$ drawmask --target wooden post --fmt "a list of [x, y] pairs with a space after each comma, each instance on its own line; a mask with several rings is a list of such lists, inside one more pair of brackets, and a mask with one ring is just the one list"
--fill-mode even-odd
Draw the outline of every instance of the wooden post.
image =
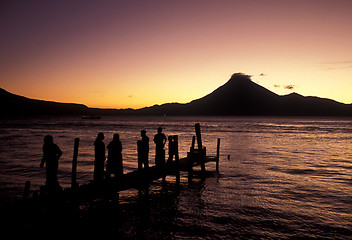
[[220, 138], [218, 138], [217, 143], [217, 149], [216, 164], [216, 171], [219, 172], [219, 165], [220, 151]]
[[77, 187], [76, 176], [77, 162], [78, 154], [79, 140], [80, 140], [79, 138], [75, 138], [74, 145], [74, 151], [73, 156], [72, 167], [71, 184], [71, 188], [75, 188]]
[[24, 200], [28, 200], [29, 196], [29, 191], [31, 183], [30, 181], [26, 181], [25, 185], [23, 198]]
[[193, 171], [193, 159], [194, 155], [195, 141], [196, 136], [192, 136], [192, 144], [190, 150], [191, 151], [187, 154], [188, 162], [188, 179], [190, 182], [192, 177]]
[[174, 136], [169, 136], [168, 139], [168, 158], [166, 162], [166, 163], [170, 163], [172, 162], [173, 154], [174, 154], [173, 151], [173, 142]]
[[137, 145], [138, 161], [138, 170], [141, 175], [142, 171], [142, 157], [143, 153], [142, 150], [143, 152], [142, 145], [142, 141], [140, 140], [137, 141]]
[[178, 135], [174, 135], [173, 137], [175, 145], [175, 158], [176, 174], [176, 184], [179, 184], [180, 182], [180, 174], [179, 163], [179, 159], [178, 142]]
[[200, 124], [198, 123], [195, 124], [195, 129], [196, 133], [198, 146], [199, 156], [199, 160], [201, 164], [201, 169], [202, 173], [205, 173], [205, 165], [204, 161], [206, 156], [205, 155], [205, 149], [203, 149], [201, 137]]
[[187, 156], [188, 172], [188, 180], [190, 183], [192, 178], [193, 172], [193, 164], [192, 160], [193, 156], [192, 157], [192, 152], [188, 152]]
[[191, 154], [193, 154], [195, 145], [195, 136], [192, 136], [192, 144], [190, 150]]
[[200, 152], [202, 149], [202, 142], [201, 138], [200, 125], [201, 124], [197, 123], [195, 125], [195, 129], [197, 138], [198, 148]]

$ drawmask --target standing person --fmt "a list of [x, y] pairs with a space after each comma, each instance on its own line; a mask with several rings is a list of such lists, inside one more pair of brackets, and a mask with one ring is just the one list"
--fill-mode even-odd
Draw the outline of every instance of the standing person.
[[171, 163], [173, 158], [174, 155], [175, 157], [177, 149], [176, 146], [176, 144], [174, 139], [173, 136], [169, 136], [168, 138], [169, 144], [168, 151], [169, 149], [169, 157], [167, 161], [167, 163]]
[[122, 154], [122, 145], [119, 136], [119, 134], [114, 134], [113, 136], [113, 140], [107, 145], [108, 153], [108, 157], [106, 169], [108, 176], [110, 176], [110, 174], [114, 174], [115, 177], [122, 176], [123, 174]]
[[162, 133], [162, 128], [160, 127], [158, 128], [158, 132], [154, 137], [154, 142], [156, 145], [155, 161], [155, 165], [158, 167], [163, 167], [165, 163], [165, 152], [164, 147], [167, 140], [167, 139], [164, 133]]
[[144, 165], [144, 169], [148, 171], [149, 165], [148, 161], [149, 157], [149, 138], [146, 134], [146, 131], [142, 129], [141, 134], [142, 139], [137, 141], [138, 147], [138, 169], [139, 171], [143, 169], [142, 165]]
[[58, 146], [53, 142], [53, 137], [50, 135], [48, 135], [44, 137], [43, 151], [43, 157], [39, 167], [43, 167], [45, 163], [46, 165], [46, 185], [48, 192], [54, 192], [60, 190], [61, 190], [57, 177], [58, 169], [58, 161], [62, 154], [62, 152]]
[[100, 133], [98, 133], [97, 137], [94, 143], [95, 148], [95, 152], [94, 171], [94, 181], [101, 181], [103, 178], [104, 174], [105, 154], [105, 145], [103, 141], [104, 139], [104, 135], [101, 131]]

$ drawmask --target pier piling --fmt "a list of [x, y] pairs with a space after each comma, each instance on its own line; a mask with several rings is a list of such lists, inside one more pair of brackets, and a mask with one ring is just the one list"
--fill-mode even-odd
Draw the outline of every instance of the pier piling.
[[196, 136], [192, 136], [192, 143], [190, 148], [190, 152], [187, 153], [187, 157], [188, 171], [188, 180], [190, 181], [192, 177], [193, 171], [193, 163], [192, 158], [194, 154], [195, 146], [195, 140]]
[[197, 139], [198, 149], [202, 149], [202, 142], [201, 138], [200, 125], [198, 122], [196, 125], [195, 123], [195, 127], [196, 135]]
[[180, 182], [180, 173], [179, 158], [178, 141], [178, 137], [179, 136], [175, 135], [172, 137], [174, 138], [175, 146], [175, 158], [176, 174], [176, 182], [178, 186]]
[[29, 192], [31, 183], [30, 181], [26, 181], [24, 191], [23, 198], [24, 200], [28, 200], [29, 196]]
[[216, 163], [216, 172], [219, 172], [219, 165], [220, 151], [220, 138], [218, 138], [217, 143], [217, 148]]
[[204, 162], [206, 154], [206, 148], [203, 148], [202, 143], [201, 133], [200, 129], [200, 125], [198, 122], [196, 125], [195, 123], [195, 128], [197, 140], [198, 148], [198, 161], [200, 161], [201, 169], [201, 170], [204, 175], [205, 171], [205, 164]]
[[78, 154], [79, 140], [80, 140], [79, 138], [75, 138], [74, 143], [74, 151], [73, 156], [72, 167], [71, 184], [71, 188], [74, 189], [78, 187], [78, 185], [76, 180], [76, 176], [77, 162]]

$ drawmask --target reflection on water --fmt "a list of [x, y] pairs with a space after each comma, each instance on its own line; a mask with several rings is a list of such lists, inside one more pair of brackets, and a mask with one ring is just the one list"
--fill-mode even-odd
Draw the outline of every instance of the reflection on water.
[[[165, 185], [158, 181], [154, 183], [148, 193], [133, 190], [120, 193], [120, 206], [117, 210], [115, 204], [102, 201], [82, 204], [77, 214], [80, 227], [86, 231], [92, 230], [93, 225], [103, 227], [121, 237], [154, 239], [158, 238], [175, 239], [204, 238], [233, 238], [237, 239], [250, 238], [317, 238], [348, 239], [352, 233], [352, 147], [352, 119], [296, 118], [279, 118], [155, 117], [142, 118], [130, 117], [112, 117], [89, 121], [71, 117], [2, 121], [0, 129], [0, 187], [2, 204], [21, 198], [24, 182], [31, 179], [33, 189], [37, 189], [45, 182], [45, 172], [39, 168], [43, 137], [50, 133], [63, 152], [59, 168], [59, 179], [63, 187], [69, 187], [74, 137], [80, 137], [77, 179], [81, 185], [93, 179], [93, 143], [98, 132], [105, 132], [105, 144], [110, 141], [114, 133], [119, 133], [123, 147], [125, 173], [137, 169], [137, 141], [140, 137], [140, 130], [145, 129], [150, 139], [155, 134], [158, 126], [162, 126], [166, 135], [179, 135], [180, 157], [184, 157], [189, 149], [194, 131], [194, 123], [199, 122], [201, 126], [203, 143], [209, 154], [215, 155], [217, 138], [221, 137], [220, 175], [214, 174], [202, 181], [195, 179], [189, 184], [184, 174], [181, 178], [181, 186], [179, 190], [175, 189], [174, 178], [168, 177]], [[150, 163], [154, 164], [154, 147], [151, 140]], [[216, 165], [209, 164], [208, 170], [214, 171]]]

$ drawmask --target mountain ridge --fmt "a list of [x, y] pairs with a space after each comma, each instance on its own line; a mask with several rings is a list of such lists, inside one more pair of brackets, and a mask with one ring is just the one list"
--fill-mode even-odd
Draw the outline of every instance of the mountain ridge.
[[306, 97], [296, 93], [291, 93], [287, 95], [279, 95], [255, 83], [251, 80], [250, 76], [242, 73], [234, 73], [227, 82], [202, 98], [196, 99], [188, 103], [168, 103], [146, 107], [138, 109], [112, 109], [90, 108], [82, 104], [70, 103], [63, 103], [32, 99], [10, 93], [0, 87], [0, 98], [2, 115], [14, 116], [23, 115], [128, 115], [214, 115], [237, 116], [342, 116], [352, 116], [352, 104], [345, 104], [329, 99], [310, 96]]

